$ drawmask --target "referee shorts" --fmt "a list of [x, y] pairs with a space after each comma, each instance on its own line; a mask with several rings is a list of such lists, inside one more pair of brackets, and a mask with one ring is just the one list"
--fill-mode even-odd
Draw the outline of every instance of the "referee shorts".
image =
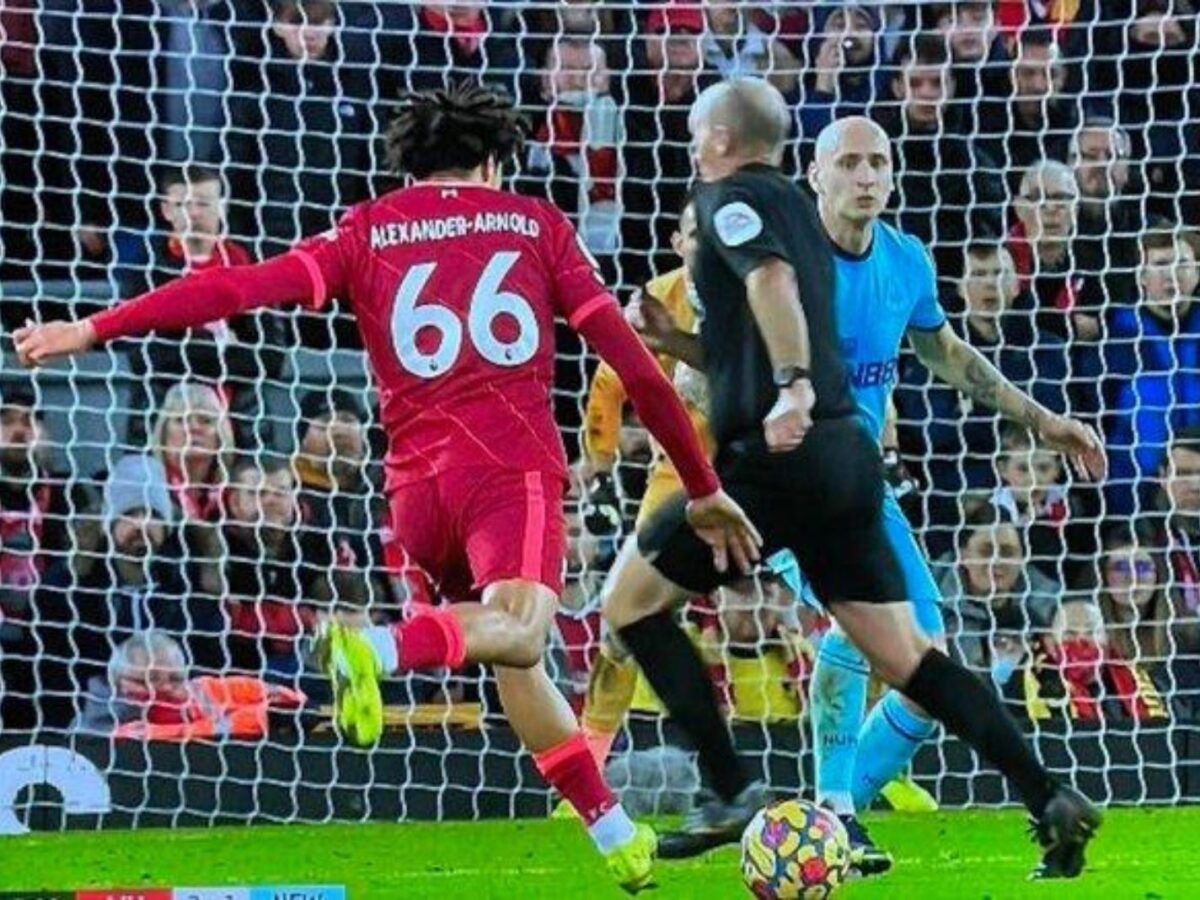
[[[768, 453], [762, 443], [725, 447], [718, 454], [716, 467], [725, 489], [742, 507], [764, 536], [763, 557], [783, 548], [792, 549], [817, 598], [825, 605], [838, 601], [897, 603], [911, 600], [904, 569], [885, 519], [885, 486], [881, 450], [858, 415], [816, 422], [797, 450], [783, 454]], [[637, 537], [642, 554], [671, 582], [700, 595], [744, 576], [732, 567], [725, 573], [716, 572], [710, 548], [696, 536], [685, 519], [686, 499], [680, 494], [666, 503], [642, 526]]]

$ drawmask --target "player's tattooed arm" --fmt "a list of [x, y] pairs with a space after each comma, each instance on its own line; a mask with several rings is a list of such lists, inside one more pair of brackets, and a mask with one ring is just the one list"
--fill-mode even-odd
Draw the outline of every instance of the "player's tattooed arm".
[[1044, 417], [1052, 414], [1037, 402], [1015, 386], [981, 353], [961, 338], [947, 324], [935, 332], [915, 330], [909, 332], [910, 341], [919, 359], [939, 378], [976, 401], [994, 409], [1007, 418], [1037, 431]]
[[1093, 427], [1049, 410], [1017, 388], [978, 351], [956, 335], [948, 324], [936, 332], [910, 331], [910, 341], [919, 358], [937, 376], [979, 402], [992, 407], [1006, 417], [1032, 430], [1040, 446], [1065, 454], [1078, 475], [1085, 480], [1102, 480], [1107, 468], [1103, 443]]

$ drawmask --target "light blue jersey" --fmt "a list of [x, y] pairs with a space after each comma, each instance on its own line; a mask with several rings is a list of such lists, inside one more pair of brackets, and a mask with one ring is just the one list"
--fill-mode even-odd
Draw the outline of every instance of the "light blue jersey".
[[937, 298], [934, 268], [923, 246], [915, 239], [882, 222], [875, 222], [871, 246], [862, 257], [855, 257], [835, 247], [836, 277], [835, 303], [842, 354], [848, 366], [858, 405], [877, 440], [881, 439], [888, 400], [896, 380], [900, 347], [906, 331], [910, 329], [937, 331], [946, 323], [946, 316]]
[[[836, 267], [836, 313], [843, 356], [847, 362], [858, 406], [877, 440], [881, 440], [889, 397], [897, 378], [899, 352], [906, 332], [910, 329], [937, 331], [946, 323], [946, 315], [937, 298], [935, 272], [928, 254], [918, 241], [887, 224], [876, 221], [871, 246], [862, 257], [856, 257], [834, 248]], [[902, 570], [917, 625], [929, 637], [940, 635], [944, 629], [939, 607], [940, 593], [904, 514], [889, 487], [883, 509], [884, 528]]]

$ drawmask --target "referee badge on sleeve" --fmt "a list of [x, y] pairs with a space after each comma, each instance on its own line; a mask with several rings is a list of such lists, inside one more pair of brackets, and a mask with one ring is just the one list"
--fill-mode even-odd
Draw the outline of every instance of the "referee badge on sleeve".
[[744, 202], [736, 201], [724, 205], [714, 214], [713, 221], [716, 232], [722, 243], [729, 247], [739, 247], [762, 233], [763, 225], [761, 217], [754, 209]]

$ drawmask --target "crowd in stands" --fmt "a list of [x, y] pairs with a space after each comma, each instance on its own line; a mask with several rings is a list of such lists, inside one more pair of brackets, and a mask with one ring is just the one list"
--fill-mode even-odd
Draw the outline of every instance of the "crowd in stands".
[[[892, 136], [896, 181], [889, 217], [929, 247], [953, 327], [1045, 406], [1093, 422], [1105, 437], [1112, 472], [1101, 487], [1082, 485], [1061, 461], [903, 356], [897, 367], [898, 446], [917, 487], [903, 502], [936, 569], [952, 652], [995, 684], [1029, 720], [1163, 720], [1200, 715], [1200, 94], [1200, 28], [1193, 0], [874, 2], [367, 2], [352, 0], [13, 0], [0, 4], [0, 279], [107, 283], [122, 299], [206, 268], [246, 265], [329, 228], [348, 206], [398, 184], [386, 175], [379, 139], [404, 92], [475, 78], [507, 88], [527, 113], [531, 131], [511, 184], [563, 208], [621, 296], [679, 265], [670, 240], [692, 179], [687, 110], [704, 86], [735, 75], [770, 78], [796, 112], [788, 172], [803, 174], [822, 125], [849, 113], [869, 114]], [[7, 370], [0, 383], [0, 655], [3, 727], [118, 728], [142, 737], [216, 707], [246, 707], [245, 728], [261, 726], [268, 709], [305, 703], [303, 637], [333, 603], [361, 607], [382, 620], [435, 593], [389, 544], [377, 476], [380, 461], [369, 395], [334, 384], [298, 386], [295, 428], [264, 414], [262, 385], [280, 382], [294, 349], [360, 349], [353, 324], [336, 305], [331, 313], [262, 313], [113, 348], [126, 360], [132, 408], [103, 473], [54, 472], [47, 449], [72, 437], [47, 433], [39, 390]], [[575, 522], [562, 658], [577, 689], [587, 665], [598, 579], [614, 548]], [[699, 618], [719, 647], [757, 635], [798, 696], [803, 694], [805, 656], [778, 617], [753, 622]], [[588, 372], [576, 342], [563, 333], [557, 412], [575, 458]], [[624, 499], [636, 506], [649, 448], [632, 420], [622, 437], [617, 463]], [[4, 300], [3, 328], [67, 309]], [[129, 728], [127, 700], [154, 695], [155, 716]]]

